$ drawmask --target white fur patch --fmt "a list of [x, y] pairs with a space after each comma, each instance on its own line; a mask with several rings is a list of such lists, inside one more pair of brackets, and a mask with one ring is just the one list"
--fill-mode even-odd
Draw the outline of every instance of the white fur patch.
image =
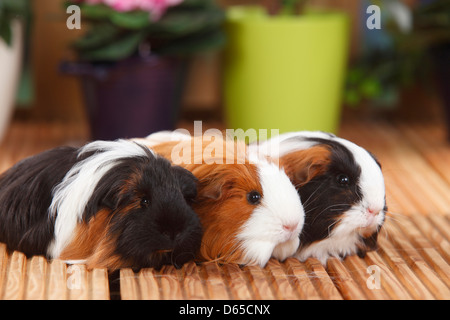
[[170, 131], [162, 131], [151, 134], [146, 137], [147, 138], [141, 139], [135, 139], [135, 141], [144, 143], [145, 145], [150, 146], [154, 146], [165, 142], [176, 141], [190, 141], [192, 138], [188, 130], [184, 129], [176, 129], [178, 130]]
[[[278, 259], [283, 260], [289, 256], [293, 255], [298, 248], [299, 242], [299, 235], [304, 223], [304, 210], [296, 190], [287, 176], [284, 171], [274, 164], [261, 160], [257, 165], [261, 185], [263, 192], [263, 198], [261, 204], [255, 209], [250, 218], [243, 226], [237, 237], [241, 241], [245, 254], [245, 260], [263, 267], [272, 256]], [[296, 231], [290, 233], [283, 229], [283, 225], [297, 225]]]
[[93, 155], [74, 165], [64, 178], [61, 183], [54, 188], [53, 193], [53, 199], [49, 209], [49, 215], [56, 217], [55, 224], [55, 237], [48, 249], [48, 255], [52, 258], [58, 258], [62, 251], [70, 242], [77, 224], [81, 221], [87, 204], [98, 183], [103, 176], [116, 165], [118, 160], [139, 156], [148, 157], [143, 147], [134, 142], [123, 140], [116, 141], [98, 141], [90, 143], [80, 149], [78, 156], [91, 152], [95, 152]]

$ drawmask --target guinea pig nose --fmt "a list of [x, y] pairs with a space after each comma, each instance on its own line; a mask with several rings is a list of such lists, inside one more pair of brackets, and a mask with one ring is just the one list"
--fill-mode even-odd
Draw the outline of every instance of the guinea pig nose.
[[376, 215], [381, 211], [374, 208], [370, 207], [368, 209], [367, 207], [367, 212], [372, 215]]
[[281, 226], [284, 228], [282, 229], [288, 232], [293, 232], [297, 229], [298, 225], [299, 224], [289, 224]]

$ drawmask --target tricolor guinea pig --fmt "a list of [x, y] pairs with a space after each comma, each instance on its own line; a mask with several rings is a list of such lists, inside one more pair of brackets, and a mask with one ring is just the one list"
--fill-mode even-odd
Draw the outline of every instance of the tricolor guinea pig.
[[197, 179], [187, 170], [171, 164], [168, 160], [156, 155], [145, 146], [126, 140], [111, 141], [95, 141], [81, 148], [61, 147], [44, 152], [21, 161], [0, 176], [0, 241], [6, 244], [8, 249], [21, 251], [28, 256], [43, 255], [50, 259], [59, 259], [84, 263], [90, 268], [106, 268], [111, 271], [125, 267], [137, 269], [148, 267], [158, 268], [165, 264], [172, 264], [179, 266], [195, 257], [200, 247], [202, 232], [200, 221], [190, 205], [197, 193]]
[[295, 256], [303, 261], [309, 257], [315, 257], [325, 264], [329, 257], [343, 257], [355, 253], [363, 257], [368, 250], [372, 250], [376, 248], [378, 234], [384, 222], [386, 207], [384, 179], [380, 165], [373, 155], [361, 147], [349, 141], [324, 132], [311, 132], [306, 131], [282, 134], [267, 141], [250, 145], [251, 150], [274, 157], [278, 157], [281, 164], [297, 189], [305, 210], [305, 225], [300, 236], [300, 247]]
[[299, 234], [304, 224], [304, 211], [300, 200], [294, 187], [285, 172], [276, 164], [263, 158], [254, 157], [247, 152], [245, 144], [227, 139], [213, 141], [217, 146], [223, 143], [223, 149], [219, 147], [213, 151], [210, 144], [199, 138], [193, 138], [174, 135], [170, 133], [157, 134], [148, 137], [148, 142], [154, 151], [172, 160], [179, 157], [179, 150], [199, 150], [201, 154], [192, 154], [189, 161], [177, 163], [192, 172], [198, 180], [198, 195], [193, 204], [194, 209], [200, 218], [204, 232], [198, 261], [217, 261], [221, 263], [235, 263], [243, 265], [258, 265], [263, 267], [271, 257], [283, 260], [295, 253], [299, 245]]

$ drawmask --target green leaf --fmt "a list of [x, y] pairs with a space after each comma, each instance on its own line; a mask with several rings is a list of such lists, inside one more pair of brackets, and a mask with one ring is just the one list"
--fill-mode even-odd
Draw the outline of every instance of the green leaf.
[[149, 26], [151, 22], [150, 18], [150, 14], [148, 12], [140, 11], [136, 11], [132, 12], [113, 12], [109, 18], [111, 22], [118, 26], [129, 29], [133, 29], [138, 30]]
[[4, 8], [10, 13], [14, 15], [23, 15], [27, 14], [29, 4], [27, 0], [2, 0], [4, 3]]
[[74, 48], [78, 50], [82, 50], [96, 48], [107, 44], [115, 40], [122, 32], [115, 26], [109, 23], [98, 23], [92, 25], [91, 28], [87, 34], [77, 40], [74, 44]]
[[143, 39], [143, 33], [128, 33], [119, 39], [109, 44], [97, 49], [84, 51], [80, 53], [83, 60], [96, 61], [115, 61], [120, 60], [126, 58], [130, 56], [137, 51], [139, 45]]
[[211, 7], [215, 6], [215, 1], [213, 0], [184, 0], [183, 2], [176, 6], [171, 9], [172, 10], [190, 8], [197, 8], [199, 7], [204, 8]]
[[345, 92], [345, 100], [348, 105], [352, 107], [356, 107], [361, 101], [361, 98], [359, 94], [356, 90], [352, 89], [350, 89]]
[[360, 90], [362, 94], [366, 97], [375, 97], [380, 95], [382, 90], [381, 89], [381, 85], [379, 81], [376, 80], [378, 79], [373, 78], [370, 78], [366, 79], [361, 83]]
[[160, 31], [177, 36], [190, 34], [215, 28], [221, 25], [224, 20], [225, 16], [222, 10], [216, 9], [212, 9], [199, 12], [191, 11], [193, 12], [185, 12], [179, 11], [169, 12], [160, 20], [154, 24], [154, 28]]
[[226, 38], [222, 30], [216, 30], [211, 32], [205, 33], [200, 33], [193, 36], [176, 39], [172, 42], [168, 44], [158, 51], [159, 54], [170, 55], [188, 55], [196, 53], [202, 51], [207, 51], [217, 49], [222, 47], [226, 43]]
[[115, 11], [111, 8], [105, 5], [96, 5], [82, 4], [80, 5], [82, 16], [85, 18], [95, 20], [99, 20], [108, 19]]

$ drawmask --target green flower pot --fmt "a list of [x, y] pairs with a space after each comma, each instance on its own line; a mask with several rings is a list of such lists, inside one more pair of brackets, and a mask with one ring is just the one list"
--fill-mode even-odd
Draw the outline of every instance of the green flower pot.
[[269, 129], [279, 129], [280, 133], [301, 130], [319, 130], [336, 133], [339, 127], [341, 111], [341, 99], [343, 90], [349, 43], [349, 20], [346, 14], [333, 12], [315, 12], [309, 11], [299, 16], [268, 16], [261, 7], [231, 7], [227, 13], [226, 27], [228, 42], [225, 52], [224, 87], [224, 94], [227, 125], [234, 129]]

